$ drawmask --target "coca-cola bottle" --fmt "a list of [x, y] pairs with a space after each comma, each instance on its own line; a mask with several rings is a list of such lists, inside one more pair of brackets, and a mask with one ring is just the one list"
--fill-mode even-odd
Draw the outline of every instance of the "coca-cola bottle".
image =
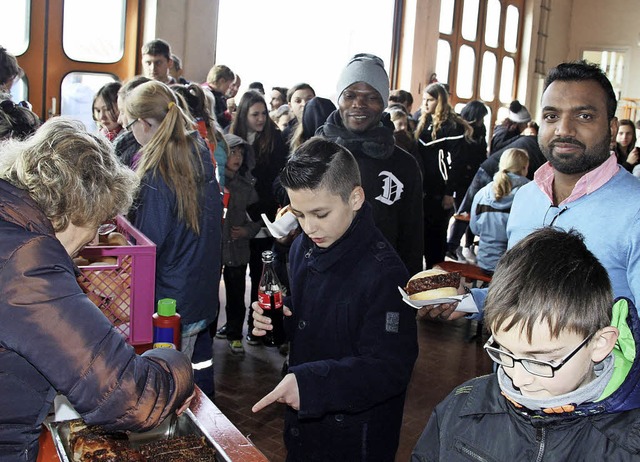
[[264, 344], [267, 346], [279, 346], [285, 342], [283, 324], [283, 312], [282, 287], [272, 265], [275, 256], [271, 250], [262, 252], [263, 270], [259, 285], [258, 294], [258, 302], [260, 307], [264, 310], [264, 314], [270, 318], [272, 322], [273, 329], [267, 332], [264, 338]]

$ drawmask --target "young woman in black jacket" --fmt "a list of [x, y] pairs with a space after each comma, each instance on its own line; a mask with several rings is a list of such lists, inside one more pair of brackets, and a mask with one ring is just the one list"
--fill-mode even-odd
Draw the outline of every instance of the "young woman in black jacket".
[[440, 83], [433, 83], [426, 87], [423, 97], [422, 111], [415, 134], [418, 145], [418, 151], [422, 161], [423, 172], [424, 206], [424, 251], [427, 269], [444, 260], [446, 248], [447, 226], [454, 208], [454, 195], [463, 176], [466, 142], [471, 139], [472, 127], [454, 111], [449, 103], [447, 90]]

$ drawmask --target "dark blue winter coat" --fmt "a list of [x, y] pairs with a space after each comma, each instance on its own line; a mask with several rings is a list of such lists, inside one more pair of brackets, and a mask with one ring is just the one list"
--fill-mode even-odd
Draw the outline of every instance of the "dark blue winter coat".
[[285, 302], [293, 311], [293, 316], [285, 319], [285, 327], [291, 343], [289, 371], [295, 373], [300, 393], [300, 411], [287, 408], [284, 437], [288, 452], [288, 461], [393, 461], [398, 443], [406, 390], [417, 355], [416, 312], [402, 301], [397, 286], [405, 286], [408, 276], [406, 268], [393, 248], [374, 224], [370, 205], [366, 202], [343, 237], [327, 249], [318, 248], [305, 234], [297, 238], [290, 252], [291, 295]]
[[215, 319], [217, 312], [221, 262], [222, 200], [218, 183], [215, 177], [210, 152], [202, 140], [194, 133], [192, 139], [197, 143], [199, 155], [203, 166], [198, 183], [200, 190], [200, 234], [198, 235], [177, 217], [176, 196], [159, 173], [147, 172], [142, 180], [141, 189], [135, 206], [130, 215], [134, 226], [156, 244], [156, 259], [155, 300], [166, 298], [175, 298], [183, 326], [203, 321], [209, 324]]

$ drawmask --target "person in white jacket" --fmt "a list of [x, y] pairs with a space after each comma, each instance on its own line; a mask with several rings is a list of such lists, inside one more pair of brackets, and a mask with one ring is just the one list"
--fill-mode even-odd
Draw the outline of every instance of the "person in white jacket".
[[507, 222], [514, 197], [518, 189], [529, 181], [526, 177], [529, 165], [528, 153], [522, 149], [513, 148], [505, 151], [500, 160], [499, 170], [495, 175], [493, 180], [479, 191], [474, 197], [471, 212], [470, 226], [472, 230], [480, 239], [477, 256], [477, 264], [486, 272], [493, 273], [500, 258], [507, 250]]

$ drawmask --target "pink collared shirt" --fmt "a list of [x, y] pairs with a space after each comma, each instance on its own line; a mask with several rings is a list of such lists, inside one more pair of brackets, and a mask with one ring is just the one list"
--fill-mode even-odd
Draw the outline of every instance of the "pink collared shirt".
[[[599, 166], [581, 177], [576, 184], [570, 196], [557, 205], [558, 206], [572, 202], [583, 196], [593, 192], [602, 186], [612, 178], [618, 172], [619, 167], [615, 153], [612, 152], [609, 158]], [[550, 200], [553, 204], [553, 190], [554, 170], [548, 161], [538, 169], [534, 175], [534, 181]]]

